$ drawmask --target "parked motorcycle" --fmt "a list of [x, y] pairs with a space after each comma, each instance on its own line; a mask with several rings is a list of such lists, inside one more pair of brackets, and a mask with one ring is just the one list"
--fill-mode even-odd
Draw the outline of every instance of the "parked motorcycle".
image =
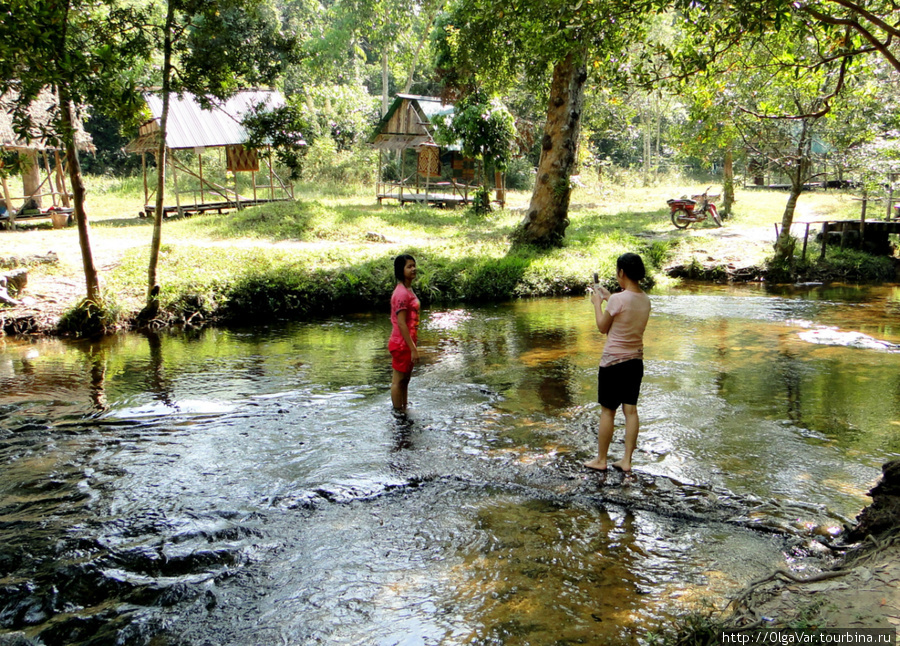
[[720, 195], [709, 195], [710, 185], [702, 195], [693, 195], [690, 199], [686, 198], [672, 199], [667, 200], [670, 210], [671, 219], [676, 228], [682, 229], [687, 228], [690, 224], [705, 221], [709, 215], [719, 227], [724, 226], [713, 201]]

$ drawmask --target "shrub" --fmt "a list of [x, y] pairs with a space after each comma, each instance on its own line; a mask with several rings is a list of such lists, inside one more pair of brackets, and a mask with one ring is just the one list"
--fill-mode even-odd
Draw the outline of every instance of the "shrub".
[[506, 188], [509, 190], [522, 190], [529, 191], [533, 190], [535, 178], [535, 170], [530, 161], [526, 158], [514, 158], [510, 162], [506, 171]]
[[778, 283], [794, 282], [802, 280], [862, 282], [874, 282], [895, 280], [897, 273], [896, 260], [890, 257], [870, 254], [860, 250], [828, 248], [824, 260], [810, 258], [802, 259], [782, 260], [768, 259], [766, 263], [766, 277], [769, 282]]
[[87, 338], [99, 336], [110, 333], [118, 327], [121, 313], [120, 309], [109, 299], [98, 303], [85, 299], [80, 302], [73, 308], [65, 312], [60, 319], [57, 330], [65, 334], [69, 334], [79, 338]]

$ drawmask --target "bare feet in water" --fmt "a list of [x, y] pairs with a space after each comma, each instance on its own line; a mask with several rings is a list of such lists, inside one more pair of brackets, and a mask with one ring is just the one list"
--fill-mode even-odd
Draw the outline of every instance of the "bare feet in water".
[[629, 473], [631, 470], [631, 463], [624, 460], [620, 460], [612, 464], [613, 467], [626, 473]]
[[607, 471], [607, 464], [606, 460], [602, 460], [598, 458], [582, 463], [588, 468], [600, 471]]

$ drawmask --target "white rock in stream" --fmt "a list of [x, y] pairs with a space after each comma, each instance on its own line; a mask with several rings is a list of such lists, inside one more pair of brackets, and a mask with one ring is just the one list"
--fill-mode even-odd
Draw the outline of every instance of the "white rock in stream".
[[807, 342], [826, 345], [833, 345], [865, 349], [888, 350], [897, 351], [900, 346], [854, 331], [841, 331], [836, 328], [828, 327], [807, 330], [799, 333], [800, 338]]

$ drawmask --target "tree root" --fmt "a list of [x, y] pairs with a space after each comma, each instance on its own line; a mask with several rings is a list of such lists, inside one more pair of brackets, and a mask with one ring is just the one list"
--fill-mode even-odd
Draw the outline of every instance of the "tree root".
[[763, 622], [752, 609], [746, 606], [744, 612], [740, 612], [738, 608], [747, 601], [750, 596], [763, 585], [781, 578], [794, 583], [803, 584], [814, 583], [839, 577], [847, 574], [852, 570], [844, 568], [832, 570], [808, 577], [801, 577], [783, 568], [778, 568], [769, 575], [753, 581], [725, 607], [734, 607], [734, 615], [728, 624], [735, 624], [734, 630], [738, 631], [750, 630], [760, 627]]

